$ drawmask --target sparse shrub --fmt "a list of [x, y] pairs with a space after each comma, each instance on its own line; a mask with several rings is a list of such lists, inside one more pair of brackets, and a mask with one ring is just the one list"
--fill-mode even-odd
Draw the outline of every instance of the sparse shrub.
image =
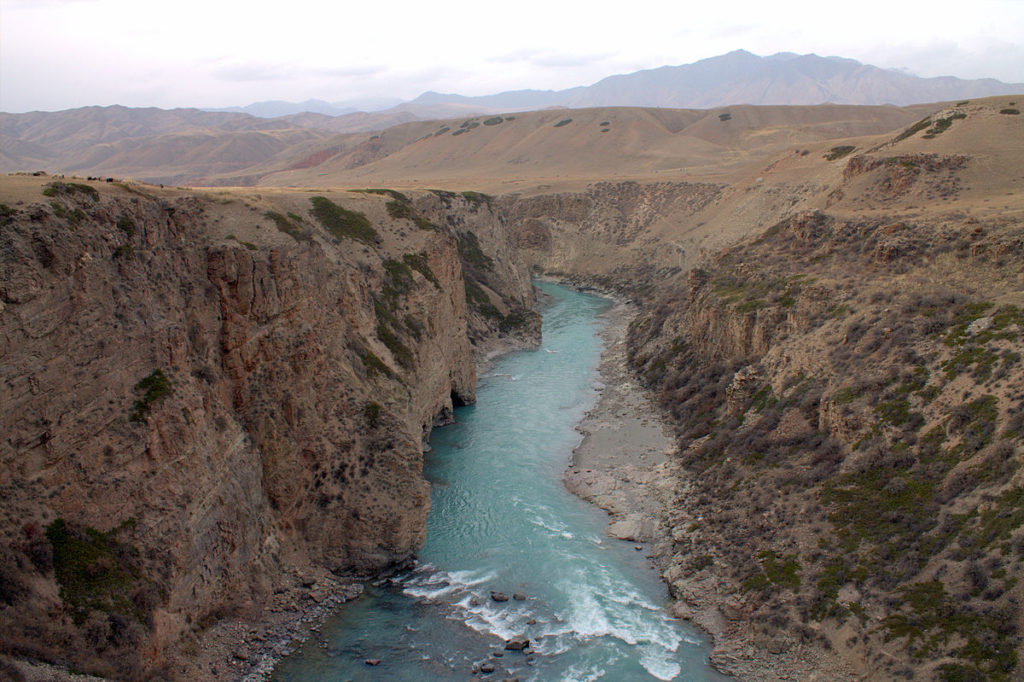
[[397, 193], [404, 199], [397, 199], [387, 202], [386, 207], [389, 216], [398, 219], [405, 219], [410, 220], [420, 229], [439, 231], [439, 228], [415, 210], [404, 196]]
[[0, 226], [5, 226], [13, 222], [14, 218], [19, 212], [19, 211], [5, 204], [0, 203]]
[[471, 191], [462, 191], [462, 196], [473, 205], [478, 206], [485, 203], [490, 207], [492, 204], [493, 198], [492, 196], [481, 192]]
[[562, 127], [572, 122], [572, 118], [566, 118], [568, 119], [563, 119], [555, 123], [553, 127]]
[[483, 121], [483, 125], [487, 126], [491, 126], [500, 124], [505, 120], [500, 116], [494, 116]]
[[82, 222], [87, 216], [81, 208], [75, 207], [72, 211], [66, 208], [57, 202], [49, 202], [52, 210], [57, 217], [65, 220], [73, 226], [76, 226]]
[[133, 389], [143, 392], [143, 397], [135, 402], [129, 419], [134, 422], [144, 422], [152, 404], [172, 393], [173, 387], [170, 381], [162, 371], [158, 368], [138, 382]]
[[428, 264], [426, 254], [420, 253], [418, 254], [404, 254], [403, 259], [404, 263], [411, 268], [419, 272], [436, 287], [440, 288], [439, 281]]
[[290, 218], [275, 211], [267, 211], [264, 215], [275, 223], [279, 231], [287, 234], [297, 241], [301, 241], [309, 238], [309, 235]]
[[494, 306], [486, 292], [476, 284], [468, 280], [464, 280], [464, 286], [467, 303], [481, 314], [487, 317], [498, 319], [502, 318], [500, 311]]
[[457, 246], [460, 257], [466, 263], [481, 270], [493, 270], [494, 261], [481, 250], [477, 236], [472, 231], [458, 233], [457, 238]]
[[1002, 108], [999, 113], [1009, 115], [1019, 115], [1020, 111], [1015, 108]]
[[718, 117], [721, 122], [725, 122], [731, 120], [732, 117], [730, 113], [726, 112], [719, 114]]
[[100, 200], [99, 192], [92, 186], [80, 183], [67, 183], [55, 181], [48, 184], [43, 190], [43, 195], [50, 197], [61, 195], [72, 195], [81, 194], [95, 202]]
[[349, 238], [369, 244], [374, 243], [378, 238], [377, 232], [363, 213], [348, 210], [321, 196], [311, 197], [313, 207], [311, 213], [321, 224], [327, 230], [338, 239]]
[[850, 145], [842, 145], [831, 148], [828, 153], [824, 157], [825, 159], [831, 161], [837, 160], [846, 156], [854, 151], [857, 147]]
[[931, 117], [926, 117], [905, 130], [894, 138], [894, 142], [898, 142], [910, 137], [930, 126], [932, 122]]
[[116, 222], [116, 227], [126, 234], [127, 237], [131, 238], [134, 234], [136, 229], [135, 224], [131, 217], [124, 215]]
[[394, 372], [376, 355], [368, 349], [363, 349], [359, 354], [361, 361], [369, 375], [379, 374], [388, 377], [394, 377]]
[[384, 188], [366, 188], [368, 189], [354, 190], [361, 193], [382, 195], [391, 197], [393, 200], [404, 203], [409, 203], [409, 199], [408, 196], [396, 190]]
[[382, 408], [380, 404], [374, 401], [370, 401], [365, 406], [364, 411], [364, 415], [370, 428], [374, 428], [378, 423], [382, 410]]
[[129, 599], [130, 594], [145, 583], [138, 569], [135, 549], [117, 539], [118, 534], [133, 525], [130, 521], [107, 532], [70, 524], [59, 517], [46, 528], [46, 537], [51, 544], [55, 577], [60, 587], [60, 597], [70, 608], [75, 624], [83, 624], [91, 611], [98, 611], [104, 614], [125, 616], [144, 623], [151, 609], [141, 608]]

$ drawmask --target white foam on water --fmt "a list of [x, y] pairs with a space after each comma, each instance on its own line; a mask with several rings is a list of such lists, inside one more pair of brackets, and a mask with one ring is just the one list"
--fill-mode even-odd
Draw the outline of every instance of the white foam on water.
[[493, 607], [490, 598], [486, 599], [478, 595], [474, 595], [477, 599], [477, 606], [472, 606], [473, 597], [469, 596], [454, 605], [464, 612], [457, 617], [470, 627], [478, 632], [493, 635], [505, 640], [525, 634], [526, 628], [526, 622], [530, 617], [529, 612], [519, 609]]
[[581, 669], [578, 665], [574, 664], [566, 670], [562, 679], [565, 682], [594, 682], [603, 678], [606, 672], [603, 668], [596, 668], [592, 667], [586, 670]]
[[556, 523], [549, 523], [546, 518], [539, 515], [535, 515], [529, 520], [532, 524], [548, 531], [553, 535], [568, 539], [572, 539], [575, 537], [567, 528], [564, 524]]
[[681, 665], [672, 657], [672, 653], [662, 648], [649, 646], [640, 646], [640, 654], [639, 661], [642, 667], [655, 678], [666, 681], [675, 680], [682, 671]]
[[413, 575], [403, 583], [403, 593], [414, 597], [431, 600], [439, 600], [444, 597], [468, 592], [475, 586], [496, 578], [494, 572], [481, 572], [468, 570], [456, 571], [438, 571], [432, 566], [427, 564], [417, 568]]

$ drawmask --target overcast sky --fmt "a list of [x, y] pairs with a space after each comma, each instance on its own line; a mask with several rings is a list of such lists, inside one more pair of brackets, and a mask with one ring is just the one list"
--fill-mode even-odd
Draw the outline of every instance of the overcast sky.
[[311, 98], [338, 101], [380, 96], [410, 99], [428, 90], [476, 95], [523, 88], [556, 89], [592, 84], [605, 76], [659, 66], [684, 64], [742, 48], [763, 56], [782, 51], [842, 56], [923, 76], [993, 77], [1008, 82], [1024, 82], [1024, 0], [973, 0], [809, 2], [706, 0], [699, 2], [634, 0], [612, 3], [565, 0], [515, 0], [360, 2], [300, 0], [172, 0], [0, 0], [0, 111], [56, 110], [91, 105], [221, 107], [277, 99], [299, 101]]

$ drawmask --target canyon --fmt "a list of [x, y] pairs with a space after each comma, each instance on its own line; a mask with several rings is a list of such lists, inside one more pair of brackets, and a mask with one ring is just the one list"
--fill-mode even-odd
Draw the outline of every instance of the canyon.
[[421, 544], [430, 501], [421, 465], [424, 439], [457, 405], [473, 402], [477, 364], [503, 350], [539, 342], [530, 276], [537, 273], [630, 298], [638, 311], [625, 339], [629, 369], [657, 401], [675, 446], [657, 472], [668, 502], [656, 522], [658, 564], [676, 602], [672, 611], [713, 633], [715, 666], [744, 679], [813, 678], [1012, 679], [1020, 673], [1021, 598], [1024, 375], [1019, 352], [1024, 325], [1024, 129], [1012, 96], [913, 108], [745, 107], [708, 113], [613, 109], [533, 112], [478, 125], [409, 123], [347, 149], [302, 147], [306, 163], [231, 174], [253, 186], [190, 188], [26, 174], [5, 176], [0, 193], [0, 344], [4, 432], [0, 453], [3, 653], [115, 677], [186, 677], [206, 634], [224, 620], [258, 621], [276, 596], [400, 566]]

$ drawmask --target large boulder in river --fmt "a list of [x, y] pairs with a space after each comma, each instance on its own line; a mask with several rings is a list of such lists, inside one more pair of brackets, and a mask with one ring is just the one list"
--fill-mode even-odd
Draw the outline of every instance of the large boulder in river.
[[529, 647], [530, 643], [530, 639], [523, 636], [515, 636], [507, 641], [505, 645], [505, 650], [517, 651], [521, 651]]
[[492, 599], [496, 602], [507, 602], [510, 598], [504, 593], [496, 591], [491, 591], [490, 595]]

